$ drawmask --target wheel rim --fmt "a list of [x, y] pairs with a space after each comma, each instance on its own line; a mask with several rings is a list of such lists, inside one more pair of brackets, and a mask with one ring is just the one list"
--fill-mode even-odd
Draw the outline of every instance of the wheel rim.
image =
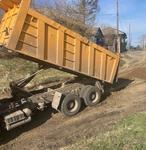
[[73, 100], [69, 102], [68, 101], [67, 107], [68, 111], [72, 113], [76, 111], [78, 107], [78, 104], [77, 100]]
[[99, 99], [99, 97], [98, 92], [92, 92], [90, 95], [90, 100], [92, 103], [96, 103]]

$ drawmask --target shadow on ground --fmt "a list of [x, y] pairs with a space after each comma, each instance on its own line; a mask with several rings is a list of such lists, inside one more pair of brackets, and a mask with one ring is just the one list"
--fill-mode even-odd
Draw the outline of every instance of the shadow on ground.
[[112, 89], [111, 87], [111, 92], [116, 92], [121, 90], [124, 89], [131, 84], [134, 80], [127, 79], [123, 78], [119, 78], [117, 83], [113, 84]]
[[49, 119], [51, 118], [53, 114], [57, 113], [56, 111], [51, 108], [49, 109], [45, 110], [47, 111], [37, 113], [36, 115], [32, 117], [32, 121], [29, 123], [17, 128], [10, 131], [9, 132], [3, 131], [0, 136], [0, 145], [1, 145], [5, 144], [14, 139], [18, 137], [23, 133], [33, 129], [39, 126], [44, 123]]
[[106, 84], [104, 88], [105, 90], [105, 92], [102, 98], [102, 102], [106, 100], [106, 98], [110, 96], [111, 94], [111, 92], [117, 92], [122, 90], [129, 86], [134, 80], [127, 79], [123, 78], [119, 78], [118, 80], [119, 81], [113, 84], [114, 85]]
[[[48, 119], [52, 118], [52, 115], [58, 112], [55, 111], [55, 110], [50, 107], [50, 108], [43, 112], [39, 113], [38, 113], [33, 117], [32, 122], [31, 122], [27, 124], [17, 128], [8, 132], [6, 132], [0, 133], [1, 134], [0, 137], [0, 145], [1, 145], [5, 144], [14, 139], [19, 137], [22, 133], [26, 132], [35, 128], [46, 122]], [[107, 85], [105, 88], [105, 93], [103, 97], [102, 98], [102, 102], [105, 101], [108, 96], [110, 96], [111, 92], [116, 92], [126, 88], [127, 86], [133, 82], [133, 80], [126, 79], [120, 78], [118, 82], [118, 83], [115, 84], [111, 86]], [[86, 107], [84, 103], [82, 106], [81, 112], [86, 109]]]

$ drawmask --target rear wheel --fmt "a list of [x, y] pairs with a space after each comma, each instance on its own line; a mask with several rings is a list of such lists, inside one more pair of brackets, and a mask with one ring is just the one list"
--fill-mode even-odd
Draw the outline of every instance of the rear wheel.
[[84, 89], [83, 97], [84, 101], [87, 106], [94, 106], [98, 104], [101, 100], [101, 90], [97, 87], [93, 86], [89, 86], [88, 89], [87, 87], [85, 91]]
[[77, 114], [80, 110], [81, 106], [81, 101], [79, 97], [73, 94], [69, 94], [66, 96], [65, 97], [61, 105], [61, 112], [66, 116], [73, 116]]

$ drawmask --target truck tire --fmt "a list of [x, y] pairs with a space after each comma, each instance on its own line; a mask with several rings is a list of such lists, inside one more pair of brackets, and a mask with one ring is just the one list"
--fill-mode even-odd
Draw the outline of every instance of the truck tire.
[[87, 87], [83, 94], [83, 98], [86, 105], [86, 106], [90, 106], [91, 107], [96, 105], [101, 101], [101, 97], [102, 93], [100, 89], [97, 87], [93, 86], [89, 86], [88, 89]]
[[73, 116], [77, 114], [80, 110], [81, 106], [81, 99], [77, 96], [73, 94], [69, 94], [67, 95], [66, 95], [62, 102], [61, 107], [61, 112], [66, 116]]

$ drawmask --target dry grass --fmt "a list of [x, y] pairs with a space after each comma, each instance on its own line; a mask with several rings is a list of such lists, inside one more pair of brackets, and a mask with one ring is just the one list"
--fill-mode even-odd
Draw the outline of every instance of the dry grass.
[[113, 130], [97, 136], [87, 140], [88, 139], [84, 139], [74, 145], [64, 148], [61, 149], [63, 150], [75, 150], [73, 149], [79, 150], [83, 150], [81, 149], [88, 150], [145, 150], [146, 148], [146, 132], [145, 134], [146, 128], [146, 114], [145, 112], [143, 113], [139, 113], [128, 117], [119, 122], [117, 125], [113, 126]]
[[[38, 66], [37, 64], [32, 62], [17, 58], [14, 58], [10, 59], [0, 59], [0, 94], [2, 94], [4, 90], [5, 89], [9, 89], [9, 83], [16, 80], [21, 79], [28, 76], [37, 70]], [[31, 83], [31, 86], [34, 86], [39, 84], [48, 82], [50, 80], [56, 80], [58, 78], [65, 78], [70, 76], [71, 75], [63, 72], [52, 69], [49, 69], [42, 72], [35, 77]]]

